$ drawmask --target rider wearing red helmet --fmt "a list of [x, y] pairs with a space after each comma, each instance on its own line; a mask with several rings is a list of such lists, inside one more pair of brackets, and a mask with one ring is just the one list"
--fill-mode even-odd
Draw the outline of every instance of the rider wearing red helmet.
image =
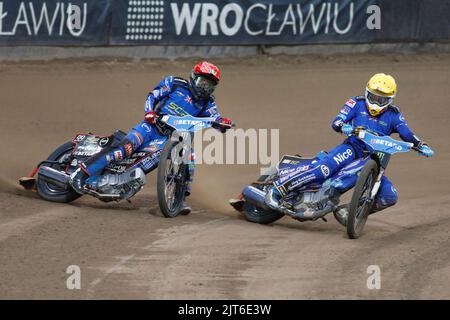
[[194, 95], [197, 99], [209, 99], [214, 91], [219, 82], [221, 78], [220, 71], [216, 66], [210, 63], [205, 61], [195, 65], [190, 75], [189, 82], [192, 91]]
[[[191, 115], [195, 117], [214, 117], [219, 124], [214, 127], [223, 133], [232, 126], [231, 119], [221, 117], [215, 103], [213, 93], [221, 78], [220, 71], [214, 64], [204, 61], [194, 66], [190, 74], [189, 80], [173, 76], [166, 77], [148, 94], [145, 105], [145, 117], [139, 124], [135, 126], [123, 140], [95, 155], [80, 165], [79, 169], [72, 174], [71, 185], [74, 190], [83, 194], [85, 188], [95, 189], [98, 178], [104, 168], [113, 162], [124, 158], [156, 141], [165, 141], [165, 134], [158, 125], [156, 121], [160, 114], [166, 114], [180, 116]], [[192, 179], [194, 166], [190, 165], [190, 178], [186, 193], [190, 194], [190, 183]], [[183, 212], [191, 212], [187, 206]], [[191, 160], [195, 158], [192, 154]]]

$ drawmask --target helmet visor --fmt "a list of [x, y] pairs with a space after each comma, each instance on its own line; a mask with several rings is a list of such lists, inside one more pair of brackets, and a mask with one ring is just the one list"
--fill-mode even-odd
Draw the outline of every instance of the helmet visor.
[[388, 105], [392, 102], [393, 98], [392, 97], [388, 97], [375, 94], [367, 90], [366, 99], [367, 99], [369, 103], [377, 105], [380, 107], [383, 107]]
[[207, 77], [199, 75], [195, 77], [194, 81], [194, 85], [196, 89], [201, 95], [203, 97], [207, 97], [211, 95], [214, 91], [216, 86], [216, 82], [213, 80]]

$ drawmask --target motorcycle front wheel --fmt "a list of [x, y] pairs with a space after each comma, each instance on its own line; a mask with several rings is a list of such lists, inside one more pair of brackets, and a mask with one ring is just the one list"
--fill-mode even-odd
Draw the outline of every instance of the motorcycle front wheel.
[[160, 156], [157, 175], [157, 196], [160, 209], [164, 216], [170, 218], [178, 216], [182, 208], [185, 195], [186, 185], [186, 180], [188, 172], [188, 164], [184, 161], [186, 149], [182, 147], [182, 142], [170, 139], [166, 143]]
[[371, 159], [364, 166], [358, 178], [349, 207], [349, 211], [347, 225], [347, 233], [350, 239], [356, 239], [360, 237], [364, 228], [369, 214], [373, 205], [372, 199], [370, 198], [372, 190], [376, 180], [379, 170], [377, 163]]

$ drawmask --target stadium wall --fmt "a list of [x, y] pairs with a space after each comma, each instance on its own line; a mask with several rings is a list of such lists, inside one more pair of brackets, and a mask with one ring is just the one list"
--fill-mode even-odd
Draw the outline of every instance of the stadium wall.
[[448, 52], [450, 40], [450, 0], [303, 0], [235, 0], [231, 1], [215, 0], [90, 0], [2, 0], [0, 4], [0, 59], [14, 59], [91, 56], [121, 56], [134, 58], [204, 56], [243, 56], [259, 54], [340, 52], [402, 51], [400, 52], [431, 51]]

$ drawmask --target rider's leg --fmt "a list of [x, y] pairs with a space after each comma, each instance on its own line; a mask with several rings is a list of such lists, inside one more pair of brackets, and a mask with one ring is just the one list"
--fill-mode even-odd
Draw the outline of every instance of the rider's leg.
[[305, 167], [304, 165], [299, 165], [298, 169], [291, 173], [277, 178], [274, 182], [274, 187], [268, 192], [266, 201], [269, 206], [274, 208], [278, 206], [279, 200], [293, 190], [314, 183], [321, 183], [330, 176], [337, 172], [341, 168], [351, 163], [356, 157], [355, 151], [353, 147], [347, 143], [343, 143], [330, 150], [327, 154], [316, 161]]
[[312, 162], [306, 169], [300, 165], [298, 170], [284, 176], [278, 178], [273, 184], [282, 196], [297, 188], [300, 188], [313, 183], [321, 183], [330, 176], [337, 172], [341, 168], [351, 163], [355, 158], [355, 150], [348, 144], [344, 143], [339, 145], [328, 152], [328, 154], [316, 162]]
[[143, 144], [149, 142], [153, 137], [153, 135], [158, 133], [156, 127], [155, 127], [143, 121], [132, 128], [125, 138], [108, 148], [106, 148], [99, 153], [93, 156], [83, 163], [83, 167], [90, 176], [100, 174], [103, 169], [111, 162], [118, 161], [129, 156]]
[[396, 204], [398, 200], [398, 194], [396, 189], [391, 182], [386, 176], [382, 176], [380, 188], [375, 198], [374, 206], [371, 213], [377, 212], [385, 209]]
[[195, 171], [195, 153], [193, 149], [189, 157], [188, 168], [188, 173], [186, 181], [186, 196], [189, 196], [191, 193], [193, 179]]
[[[398, 196], [397, 191], [389, 179], [385, 176], [383, 176], [381, 182], [380, 188], [375, 198], [374, 206], [372, 210], [369, 214], [371, 214], [385, 209], [396, 204], [398, 200]], [[344, 226], [347, 224], [348, 216], [349, 211], [348, 204], [339, 206], [334, 212], [336, 220]]]
[[74, 190], [82, 194], [86, 183], [93, 186], [94, 188], [97, 177], [108, 164], [115, 161], [118, 161], [130, 155], [144, 143], [147, 143], [153, 139], [153, 136], [159, 136], [157, 128], [143, 121], [131, 129], [131, 130], [124, 139], [104, 149], [99, 153], [91, 157], [81, 165], [79, 169], [75, 171], [71, 178], [71, 184]]

